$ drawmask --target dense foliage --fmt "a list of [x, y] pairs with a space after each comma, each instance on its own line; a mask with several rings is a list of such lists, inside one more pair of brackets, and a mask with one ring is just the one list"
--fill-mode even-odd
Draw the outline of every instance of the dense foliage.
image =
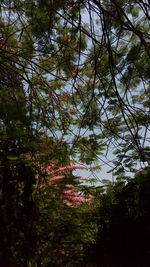
[[83, 266], [90, 262], [94, 266], [108, 266], [112, 267], [137, 266], [149, 266], [150, 258], [150, 248], [149, 244], [150, 232], [150, 205], [150, 169], [146, 167], [146, 169], [137, 173], [133, 179], [131, 179], [125, 184], [123, 180], [119, 180], [114, 184], [109, 184], [105, 193], [100, 195], [100, 207], [97, 214], [98, 232], [96, 243], [89, 248], [87, 252], [87, 257]]
[[[109, 0], [105, 1], [89, 0], [70, 0], [66, 1], [40, 0], [3, 0], [0, 4], [0, 160], [0, 265], [5, 267], [36, 266], [70, 266], [87, 265], [91, 261], [87, 255], [91, 255], [92, 263], [98, 266], [148, 266], [149, 258], [149, 203], [149, 165], [150, 155], [149, 138], [150, 112], [149, 108], [150, 100], [149, 74], [150, 70], [149, 59], [150, 55], [149, 24], [149, 0]], [[99, 170], [103, 164], [107, 164], [116, 182], [105, 181], [105, 177], [101, 178], [102, 186], [95, 186], [93, 177], [97, 177], [95, 170]], [[77, 169], [87, 169], [93, 172], [84, 184], [85, 177], [78, 176], [73, 172]], [[135, 178], [130, 178], [131, 173], [136, 173]]]

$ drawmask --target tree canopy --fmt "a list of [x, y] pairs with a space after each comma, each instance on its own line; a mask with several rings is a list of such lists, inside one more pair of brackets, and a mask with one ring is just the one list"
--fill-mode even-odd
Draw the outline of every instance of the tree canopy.
[[[0, 211], [2, 218], [0, 228], [2, 238], [0, 258], [3, 266], [27, 266], [31, 264], [35, 266], [75, 266], [80, 263], [87, 248], [104, 229], [104, 224], [112, 218], [98, 219], [96, 213], [107, 213], [107, 206], [112, 215], [118, 214], [123, 204], [123, 216], [118, 223], [113, 218], [109, 225], [109, 233], [115, 231], [114, 224], [119, 228], [124, 219], [130, 222], [140, 215], [127, 216], [130, 209], [130, 199], [133, 203], [139, 200], [139, 188], [142, 188], [144, 181], [138, 182], [139, 173], [132, 181], [130, 175], [140, 169], [147, 170], [150, 158], [149, 135], [150, 117], [150, 88], [149, 81], [150, 65], [149, 0], [143, 0], [99, 0], [70, 0], [66, 1], [40, 0], [3, 0], [0, 4], [0, 135]], [[106, 163], [116, 180], [110, 183], [102, 177], [103, 186], [94, 185], [95, 171], [100, 169]], [[90, 185], [83, 183], [84, 177], [75, 176], [74, 169], [88, 169], [92, 171], [89, 179]], [[130, 187], [134, 193], [131, 198], [126, 193]], [[131, 211], [140, 207], [133, 204]], [[76, 243], [76, 248], [70, 246], [71, 242]], [[145, 206], [141, 206], [141, 212], [144, 212]], [[68, 230], [68, 237], [63, 235]], [[56, 254], [60, 255], [56, 262]]]

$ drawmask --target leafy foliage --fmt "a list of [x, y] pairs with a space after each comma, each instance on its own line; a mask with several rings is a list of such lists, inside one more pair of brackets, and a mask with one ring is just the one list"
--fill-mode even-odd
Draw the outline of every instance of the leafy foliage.
[[[150, 232], [149, 225], [150, 211], [149, 206], [150, 200], [149, 195], [150, 185], [149, 178], [150, 172], [149, 167], [142, 171], [138, 172], [133, 179], [131, 179], [126, 183], [120, 179], [114, 184], [110, 183], [107, 188], [107, 191], [99, 196], [100, 204], [99, 212], [97, 213], [98, 231], [97, 239], [94, 245], [93, 245], [88, 249], [86, 261], [96, 266], [149, 266], [149, 242]], [[86, 267], [86, 262], [84, 264]]]
[[[106, 261], [105, 253], [116, 236], [120, 244], [119, 233], [128, 225], [124, 234], [125, 242], [133, 243], [133, 254], [135, 256], [134, 241], [138, 232], [143, 241], [143, 232], [139, 230], [144, 226], [149, 236], [146, 220], [149, 215], [147, 207], [149, 190], [148, 181], [148, 169], [136, 175], [135, 179], [128, 180], [127, 172], [136, 172], [140, 163], [142, 167], [149, 165], [150, 152], [149, 141], [149, 71], [149, 4], [148, 0], [136, 1], [115, 0], [99, 1], [95, 0], [71, 1], [34, 0], [30, 1], [18, 0], [3, 0], [0, 4], [0, 115], [0, 197], [2, 218], [0, 226], [2, 239], [0, 259], [3, 266], [27, 266], [31, 264], [41, 266], [76, 266], [82, 259], [85, 249], [89, 243], [93, 243], [97, 229], [96, 222], [101, 226], [99, 232], [102, 237], [96, 243], [103, 248], [101, 244], [106, 236], [103, 259], [107, 266], [111, 266], [111, 262]], [[82, 185], [79, 177], [75, 177], [72, 172], [72, 159], [87, 165], [93, 170], [100, 168], [101, 162], [108, 163], [114, 176], [119, 179], [115, 184], [105, 181], [106, 193], [102, 187], [98, 188]], [[141, 254], [147, 265], [149, 247], [144, 246]], [[127, 240], [125, 234], [133, 232], [133, 240]], [[99, 204], [101, 216], [97, 219], [96, 208]], [[52, 163], [54, 168], [48, 176], [47, 169]], [[73, 197], [80, 198], [81, 202], [72, 203]], [[124, 251], [117, 246], [121, 259]], [[119, 264], [111, 253], [109, 259]], [[63, 168], [67, 167], [71, 171], [64, 174]], [[90, 201], [83, 201], [89, 199], [89, 195], [96, 196]], [[73, 186], [72, 190], [66, 189], [67, 185]], [[139, 255], [137, 263], [143, 264]], [[66, 196], [64, 192], [70, 190], [70, 195]], [[129, 257], [132, 254], [129, 248]], [[140, 213], [144, 217], [143, 222]]]

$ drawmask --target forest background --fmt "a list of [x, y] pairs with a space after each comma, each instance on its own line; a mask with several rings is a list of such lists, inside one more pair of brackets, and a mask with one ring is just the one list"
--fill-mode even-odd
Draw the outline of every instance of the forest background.
[[[149, 173], [150, 149], [149, 145], [150, 137], [149, 131], [150, 121], [150, 89], [149, 80], [150, 66], [149, 61], [150, 49], [149, 18], [149, 0], [106, 0], [74, 0], [63, 1], [41, 0], [23, 1], [3, 0], [0, 4], [0, 134], [0, 255], [1, 267], [40, 266], [98, 266], [102, 267], [121, 266], [149, 266], [150, 256], [149, 240], [150, 236], [150, 184]], [[101, 170], [103, 165], [108, 165], [110, 176], [109, 180]], [[90, 173], [86, 177], [82, 177], [81, 170], [85, 174]]]

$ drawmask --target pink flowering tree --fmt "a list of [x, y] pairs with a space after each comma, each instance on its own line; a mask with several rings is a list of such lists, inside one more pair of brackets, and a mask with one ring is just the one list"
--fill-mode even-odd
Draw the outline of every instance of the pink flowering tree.
[[[74, 181], [76, 180], [75, 176], [72, 175], [72, 171], [82, 169], [80, 170], [87, 169], [87, 168], [83, 166], [79, 165], [74, 165], [58, 166], [54, 163], [51, 162], [48, 166], [45, 166], [45, 164], [40, 166], [40, 172], [44, 174], [45, 178], [44, 182], [41, 183], [40, 175], [37, 175], [37, 184], [34, 186], [38, 189], [43, 189], [49, 191], [49, 190], [54, 188], [58, 191], [60, 195], [60, 199], [63, 203], [69, 207], [78, 207], [84, 203], [88, 203], [87, 202], [92, 200], [94, 196], [90, 195], [85, 195], [80, 191], [81, 189], [79, 185], [79, 184], [74, 185]], [[69, 177], [69, 183], [64, 182], [65, 178]], [[81, 181], [87, 179], [81, 177]], [[80, 180], [79, 176], [77, 180]], [[60, 194], [60, 189], [62, 189], [62, 190]]]
[[[39, 224], [37, 228], [38, 237], [39, 242], [35, 262], [38, 261], [45, 264], [58, 264], [59, 266], [71, 259], [73, 265], [80, 261], [83, 256], [83, 252], [86, 246], [91, 242], [93, 242], [97, 231], [96, 224], [93, 220], [92, 214], [95, 212], [94, 206], [96, 208], [94, 195], [94, 191], [87, 185], [82, 184], [89, 179], [82, 177], [76, 177], [72, 172], [76, 170], [83, 170], [87, 169], [86, 167], [76, 163], [68, 161], [66, 165], [61, 164], [57, 161], [47, 161], [41, 160], [39, 156], [26, 155], [26, 160], [31, 162], [36, 172], [36, 182], [34, 186], [34, 198], [38, 206], [40, 214]], [[42, 144], [40, 148], [48, 153], [49, 148]]]

